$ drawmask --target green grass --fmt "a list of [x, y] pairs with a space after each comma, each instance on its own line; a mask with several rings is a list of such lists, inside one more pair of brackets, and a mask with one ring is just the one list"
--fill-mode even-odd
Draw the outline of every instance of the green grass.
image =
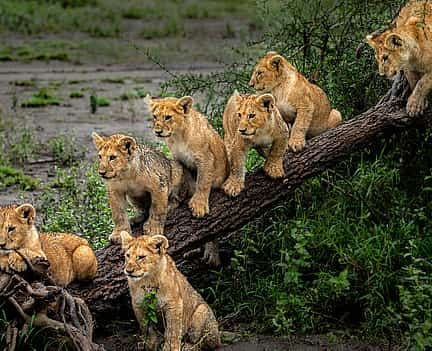
[[[102, 247], [107, 243], [108, 237], [113, 228], [111, 217], [111, 211], [109, 205], [105, 186], [101, 178], [97, 172], [97, 166], [81, 166], [79, 167], [72, 167], [67, 170], [59, 168], [54, 180], [48, 186], [40, 196], [42, 208], [44, 209], [41, 214], [43, 224], [40, 229], [43, 231], [63, 231], [74, 233], [81, 233], [87, 238], [94, 248]], [[84, 176], [85, 182], [79, 180]]]
[[33, 108], [49, 106], [54, 105], [60, 105], [60, 99], [56, 96], [50, 93], [48, 89], [44, 88], [42, 88], [32, 96], [32, 97], [25, 101], [21, 103], [21, 106], [27, 108]]
[[179, 36], [184, 36], [185, 31], [184, 28], [184, 24], [182, 20], [174, 17], [166, 21], [164, 21], [160, 24], [153, 24], [146, 26], [142, 29], [140, 33], [140, 37], [144, 39], [154, 39], [170, 37]]
[[7, 166], [0, 166], [0, 190], [3, 190], [11, 186], [17, 185], [21, 190], [34, 190], [38, 188], [39, 182], [38, 180], [32, 177], [26, 175], [20, 170]]
[[69, 98], [80, 98], [84, 97], [84, 93], [82, 91], [76, 90], [78, 91], [72, 91], [69, 96], [71, 97]]
[[133, 99], [142, 98], [146, 96], [149, 92], [143, 88], [134, 88], [134, 89], [123, 93], [120, 95], [120, 99], [123, 100], [129, 100]]

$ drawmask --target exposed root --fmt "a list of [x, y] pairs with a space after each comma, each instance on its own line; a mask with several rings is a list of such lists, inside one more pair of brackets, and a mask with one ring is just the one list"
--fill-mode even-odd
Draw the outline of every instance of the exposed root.
[[89, 351], [104, 350], [103, 347], [92, 342], [93, 328], [93, 320], [90, 312], [84, 301], [69, 294], [66, 289], [55, 286], [46, 286], [40, 282], [36, 282], [30, 283], [22, 277], [16, 274], [12, 275], [5, 273], [0, 273], [0, 295], [15, 312], [11, 317], [10, 323], [7, 329], [6, 338], [6, 346], [5, 350], [12, 351], [16, 350], [17, 340], [20, 334], [23, 334], [29, 325], [45, 328], [53, 329], [63, 333], [69, 337], [78, 351]]

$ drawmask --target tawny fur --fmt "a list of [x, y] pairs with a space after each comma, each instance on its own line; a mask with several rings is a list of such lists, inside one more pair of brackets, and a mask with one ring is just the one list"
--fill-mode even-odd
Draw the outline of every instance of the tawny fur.
[[130, 231], [130, 224], [127, 212], [128, 201], [136, 208], [137, 216], [130, 222], [137, 223], [146, 220], [143, 226], [144, 233], [151, 235], [162, 234], [169, 206], [175, 208], [188, 191], [189, 183], [185, 172], [179, 163], [169, 160], [160, 152], [145, 144], [139, 145], [134, 138], [129, 136], [116, 134], [106, 138], [93, 132], [92, 136], [99, 155], [99, 173], [106, 182], [114, 227], [113, 231], [109, 238], [114, 243], [120, 243], [119, 233], [123, 230]]
[[168, 240], [163, 235], [151, 236], [142, 236], [135, 239], [126, 232], [121, 232], [122, 244], [125, 255], [125, 273], [128, 278], [128, 283], [134, 312], [137, 320], [140, 324], [143, 333], [147, 334], [147, 349], [152, 350], [156, 349], [158, 341], [157, 326], [145, 327], [142, 322], [146, 317], [141, 306], [147, 292], [156, 290], [158, 320], [164, 322], [164, 351], [180, 351], [182, 346], [189, 349], [215, 349], [221, 345], [217, 322], [211, 309], [178, 269], [172, 259], [166, 252], [168, 245]]
[[[189, 201], [189, 206], [194, 217], [202, 217], [209, 213], [209, 197], [212, 188], [220, 188], [228, 175], [228, 162], [224, 143], [219, 135], [208, 122], [207, 118], [193, 108], [193, 99], [189, 95], [179, 99], [170, 97], [158, 99], [147, 96], [145, 100], [153, 117], [153, 128], [156, 136], [163, 138], [171, 151], [172, 157], [193, 173], [196, 174], [195, 191]], [[219, 265], [218, 242], [207, 243], [204, 256], [208, 263], [214, 266]]]
[[65, 286], [76, 280], [92, 280], [97, 273], [97, 261], [94, 253], [86, 240], [75, 235], [66, 233], [43, 233], [39, 234], [34, 224], [36, 212], [33, 206], [29, 204], [19, 206], [13, 205], [6, 207], [0, 208], [0, 246], [1, 250], [0, 259], [0, 268], [7, 272], [22, 272], [28, 269], [27, 261], [31, 266], [48, 260], [49, 266], [48, 272], [56, 285]]
[[287, 123], [293, 123], [291, 133], [288, 144], [293, 151], [299, 151], [303, 149], [305, 145], [307, 136], [312, 137], [322, 133], [327, 130], [340, 124], [342, 120], [340, 112], [332, 108], [326, 95], [320, 87], [311, 83], [301, 74], [283, 57], [276, 52], [270, 51], [262, 58], [258, 62], [254, 69], [249, 85], [259, 93], [271, 93], [274, 97], [278, 108], [282, 116]]
[[223, 118], [224, 135], [224, 140], [227, 150], [230, 166], [230, 173], [228, 178], [223, 185], [223, 189], [228, 196], [237, 196], [244, 187], [245, 173], [245, 162], [249, 148], [256, 148], [263, 154], [268, 155], [263, 170], [272, 178], [279, 178], [284, 177], [285, 173], [283, 167], [283, 156], [288, 147], [289, 129], [276, 107], [274, 97], [270, 94], [257, 95], [247, 94], [238, 94], [237, 90], [230, 98], [225, 108]]
[[411, 0], [402, 8], [399, 14], [392, 23], [389, 29], [382, 33], [377, 35], [374, 33], [367, 36], [367, 40], [370, 46], [374, 48], [375, 52], [375, 57], [378, 64], [380, 74], [393, 79], [399, 71], [402, 70], [408, 81], [412, 90], [406, 106], [407, 112], [411, 117], [422, 113], [427, 108], [428, 104], [427, 97], [432, 88], [432, 1], [428, 0]]

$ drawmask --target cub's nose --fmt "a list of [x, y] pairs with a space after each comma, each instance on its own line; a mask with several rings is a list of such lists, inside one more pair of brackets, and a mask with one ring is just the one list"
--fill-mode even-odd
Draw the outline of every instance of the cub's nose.
[[239, 129], [239, 132], [243, 134], [246, 132], [246, 129]]
[[126, 267], [125, 269], [126, 273], [130, 275], [131, 274], [133, 273], [133, 268], [129, 267]]
[[155, 133], [157, 136], [161, 136], [162, 135], [162, 131], [155, 131]]
[[0, 243], [0, 248], [4, 248], [6, 245], [6, 243]]

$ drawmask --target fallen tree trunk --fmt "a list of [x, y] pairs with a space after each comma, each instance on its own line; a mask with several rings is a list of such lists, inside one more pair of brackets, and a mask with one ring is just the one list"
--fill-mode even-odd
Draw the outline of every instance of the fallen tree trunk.
[[[351, 153], [376, 142], [380, 136], [393, 134], [410, 127], [432, 126], [432, 114], [430, 110], [422, 116], [411, 118], [405, 112], [406, 99], [409, 92], [405, 79], [399, 77], [394, 83], [392, 88], [377, 105], [362, 114], [323, 134], [308, 141], [306, 148], [298, 153], [287, 152], [284, 161], [286, 177], [283, 181], [270, 179], [260, 170], [247, 175], [244, 189], [237, 198], [229, 198], [220, 191], [213, 191], [210, 198], [210, 214], [203, 219], [194, 219], [186, 206], [182, 206], [169, 214], [164, 233], [170, 241], [169, 253], [178, 260], [186, 252], [198, 247], [211, 240], [239, 230], [253, 218], [260, 216], [283, 200], [288, 198], [296, 188], [309, 178], [318, 174], [332, 166]], [[93, 283], [76, 291], [87, 303], [94, 315], [108, 314], [112, 316], [123, 311], [125, 307], [130, 305], [126, 279], [123, 273], [123, 255], [119, 246], [109, 246], [97, 252], [99, 263], [99, 272]], [[139, 230], [135, 230], [135, 234], [139, 234]]]

